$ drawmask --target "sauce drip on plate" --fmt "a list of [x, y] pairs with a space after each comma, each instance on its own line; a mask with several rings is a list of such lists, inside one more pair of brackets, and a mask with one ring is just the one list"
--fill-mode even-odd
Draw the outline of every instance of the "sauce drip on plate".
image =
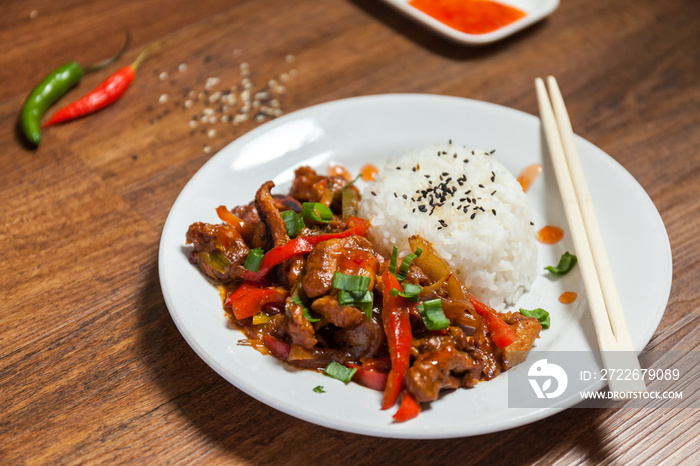
[[577, 293], [576, 293], [568, 291], [563, 293], [559, 296], [559, 301], [564, 304], [570, 304], [576, 300], [577, 298]]
[[469, 34], [485, 34], [499, 29], [525, 16], [523, 11], [494, 1], [486, 0], [411, 0], [409, 4], [441, 22], [459, 31]]
[[538, 231], [537, 236], [537, 240], [544, 244], [555, 244], [561, 240], [564, 235], [564, 231], [560, 228], [555, 226], [547, 225]]
[[350, 172], [341, 165], [333, 165], [328, 168], [327, 172], [328, 176], [340, 176], [344, 177], [348, 181], [352, 180], [352, 176]]
[[541, 164], [531, 164], [524, 169], [518, 177], [517, 180], [520, 184], [524, 192], [528, 192], [531, 186], [534, 182], [540, 175], [542, 172], [543, 168]]
[[367, 164], [362, 167], [360, 171], [361, 177], [363, 181], [375, 181], [378, 173], [378, 168], [372, 164]]

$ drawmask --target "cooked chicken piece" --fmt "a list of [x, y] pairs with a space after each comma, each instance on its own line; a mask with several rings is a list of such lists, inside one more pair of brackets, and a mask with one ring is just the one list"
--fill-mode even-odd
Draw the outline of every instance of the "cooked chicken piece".
[[342, 328], [349, 327], [361, 323], [363, 318], [363, 313], [357, 307], [351, 306], [340, 305], [336, 297], [326, 295], [315, 300], [311, 305], [311, 309], [321, 315], [332, 324]]

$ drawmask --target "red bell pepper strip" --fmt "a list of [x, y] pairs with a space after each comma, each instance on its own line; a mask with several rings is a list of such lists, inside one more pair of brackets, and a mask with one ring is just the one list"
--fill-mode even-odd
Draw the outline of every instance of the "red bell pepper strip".
[[272, 354], [274, 356], [285, 361], [288, 360], [291, 349], [291, 345], [272, 336], [266, 333], [263, 338], [265, 345]]
[[420, 404], [407, 392], [409, 391], [404, 391], [402, 397], [399, 408], [395, 414], [393, 415], [393, 419], [397, 422], [403, 422], [416, 417], [420, 413], [421, 409]]
[[469, 298], [478, 315], [483, 318], [488, 329], [496, 346], [500, 348], [505, 348], [514, 342], [516, 338], [514, 331], [509, 327], [496, 311], [478, 300], [469, 292]]
[[153, 48], [160, 44], [156, 44], [144, 50], [131, 65], [122, 68], [109, 77], [93, 90], [76, 101], [58, 110], [43, 126], [46, 127], [58, 123], [70, 120], [90, 114], [114, 102], [127, 90], [134, 78], [136, 71], [146, 56]]
[[264, 257], [258, 272], [246, 271], [241, 275], [245, 280], [256, 281], [262, 280], [272, 268], [296, 255], [301, 254], [309, 253], [321, 242], [330, 239], [349, 237], [353, 235], [364, 236], [367, 234], [367, 224], [362, 218], [352, 217], [347, 222], [349, 228], [343, 232], [311, 236], [297, 237], [282, 245], [274, 247], [266, 253]]
[[233, 313], [236, 319], [240, 320], [254, 315], [258, 313], [265, 304], [275, 304], [280, 305], [284, 304], [285, 300], [288, 295], [288, 292], [278, 288], [272, 287], [268, 288], [252, 289], [234, 299], [227, 299], [226, 303], [230, 305]]
[[222, 205], [216, 208], [217, 214], [220, 219], [239, 233], [244, 234], [251, 233], [253, 230], [253, 226], [234, 215], [224, 206]]
[[352, 380], [357, 383], [366, 387], [379, 391], [384, 391], [387, 381], [388, 374], [385, 372], [380, 372], [375, 370], [367, 369], [356, 364], [351, 363], [347, 365], [352, 368], [356, 368], [357, 370], [353, 376]]
[[252, 290], [259, 289], [263, 286], [260, 283], [256, 282], [245, 281], [235, 290], [233, 292], [229, 293], [224, 303], [226, 307], [230, 306], [232, 302], [240, 298]]
[[382, 318], [384, 328], [387, 339], [387, 343], [392, 365], [388, 377], [383, 400], [382, 409], [387, 409], [394, 405], [403, 387], [403, 379], [408, 370], [410, 362], [410, 353], [412, 338], [408, 308], [405, 302], [405, 298], [392, 296], [390, 292], [392, 288], [401, 289], [399, 282], [395, 275], [387, 268], [382, 276], [382, 291], [383, 295]]

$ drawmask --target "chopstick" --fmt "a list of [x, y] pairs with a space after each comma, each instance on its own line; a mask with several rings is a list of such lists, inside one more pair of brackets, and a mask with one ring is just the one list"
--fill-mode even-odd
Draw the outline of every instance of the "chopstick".
[[[541, 77], [535, 80], [541, 120], [544, 132], [578, 260], [603, 362], [606, 369], [623, 370], [641, 370], [627, 326], [621, 302], [616, 287], [575, 144], [572, 126], [562, 96], [555, 78], [550, 75], [547, 79], [549, 94]], [[646, 391], [644, 380], [626, 380], [612, 376], [608, 381], [610, 392]]]

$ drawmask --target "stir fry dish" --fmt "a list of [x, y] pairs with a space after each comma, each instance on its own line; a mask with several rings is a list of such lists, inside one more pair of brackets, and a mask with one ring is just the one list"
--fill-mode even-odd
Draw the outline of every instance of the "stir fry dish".
[[315, 370], [348, 383], [352, 381], [383, 392], [382, 410], [399, 405], [393, 419], [398, 423], [418, 416], [422, 404], [436, 400], [443, 390], [474, 387], [479, 381], [487, 381], [523, 361], [542, 328], [538, 319], [515, 312], [498, 313], [472, 295], [432, 244], [418, 235], [409, 237], [410, 254], [400, 257], [396, 246], [391, 255], [378, 253], [367, 238], [371, 220], [357, 217], [360, 190], [343, 176], [323, 176], [308, 166], [297, 169], [288, 195], [271, 194], [275, 183], [267, 180], [258, 190], [251, 204], [216, 208], [220, 224], [194, 223], [188, 229], [185, 242], [192, 245], [189, 261], [221, 288], [225, 310], [232, 323], [246, 335], [241, 343], [298, 368]]

